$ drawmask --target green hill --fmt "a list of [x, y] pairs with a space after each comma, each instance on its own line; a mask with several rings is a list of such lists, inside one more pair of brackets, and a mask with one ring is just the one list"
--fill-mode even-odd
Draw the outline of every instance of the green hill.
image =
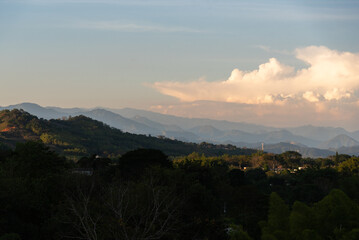
[[247, 149], [242, 149], [229, 145], [215, 145], [206, 143], [196, 144], [183, 142], [166, 138], [160, 138], [143, 135], [125, 133], [120, 130], [110, 127], [103, 123], [84, 116], [79, 116], [61, 120], [50, 120], [40, 119], [22, 110], [15, 109], [10, 111], [6, 110], [0, 111], [0, 143], [13, 147], [19, 142], [23, 142], [29, 140], [40, 140], [56, 151], [69, 157], [76, 157], [85, 156], [91, 154], [97, 154], [107, 156], [114, 156], [120, 154], [139, 148], [147, 148], [158, 149], [171, 156], [186, 155], [195, 152], [203, 153], [208, 156], [227, 154], [231, 155], [236, 154], [251, 154], [255, 150]]

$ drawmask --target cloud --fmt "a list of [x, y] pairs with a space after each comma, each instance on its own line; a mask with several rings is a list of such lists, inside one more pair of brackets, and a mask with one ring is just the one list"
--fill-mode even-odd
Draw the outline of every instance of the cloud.
[[344, 91], [346, 90], [340, 90], [336, 88], [333, 89], [328, 91], [324, 94], [324, 98], [327, 100], [339, 100], [343, 98], [350, 98], [351, 96], [351, 94], [347, 92]]
[[96, 21], [92, 22], [81, 22], [74, 25], [75, 28], [87, 29], [100, 30], [111, 31], [134, 32], [163, 32], [172, 33], [177, 32], [194, 33], [198, 33], [203, 32], [203, 31], [190, 28], [171, 26], [144, 25], [137, 24], [131, 23], [124, 23], [116, 21]]
[[351, 102], [358, 102], [358, 97], [355, 93], [359, 88], [359, 53], [341, 52], [322, 46], [308, 46], [310, 47], [300, 48], [295, 50], [295, 57], [309, 66], [295, 71], [294, 67], [286, 65], [273, 58], [269, 59], [266, 63], [259, 65], [258, 69], [251, 71], [242, 71], [238, 69], [234, 69], [227, 80], [221, 81], [209, 82], [203, 79], [190, 82], [154, 82], [153, 87], [163, 94], [175, 97], [184, 102], [198, 101], [203, 100], [225, 102], [251, 104], [271, 104], [282, 105], [286, 102], [291, 101], [302, 101], [314, 103], [345, 100]]
[[319, 95], [318, 94], [314, 94], [312, 91], [308, 91], [302, 94], [303, 98], [310, 102], [318, 102], [319, 100], [318, 96], [319, 98]]
[[193, 118], [206, 118], [250, 123], [278, 127], [291, 127], [310, 124], [320, 126], [328, 126], [343, 127], [349, 130], [358, 130], [358, 124], [359, 112], [358, 110], [359, 102], [340, 102], [336, 101], [332, 102], [328, 101], [324, 102], [322, 101], [314, 102], [304, 101], [300, 102], [292, 101], [285, 101], [282, 105], [274, 104], [251, 104], [233, 103], [209, 101], [198, 101], [194, 102], [183, 102], [151, 106], [150, 110], [160, 113]]

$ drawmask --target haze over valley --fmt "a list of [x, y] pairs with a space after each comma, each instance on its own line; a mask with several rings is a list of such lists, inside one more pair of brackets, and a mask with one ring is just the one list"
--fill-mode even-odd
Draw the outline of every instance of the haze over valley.
[[235, 122], [206, 119], [177, 117], [148, 111], [128, 108], [120, 109], [110, 109], [100, 108], [90, 109], [72, 108], [44, 107], [31, 103], [21, 103], [23, 104], [12, 105], [4, 107], [0, 107], [0, 110], [7, 109], [22, 109], [40, 118], [49, 119], [58, 119], [78, 116], [82, 115], [102, 122], [110, 126], [129, 133], [149, 135], [158, 137], [161, 136], [186, 142], [200, 143], [205, 142], [217, 144], [230, 144], [239, 147], [243, 147], [257, 149], [261, 150], [263, 142], [264, 151], [275, 153], [281, 153], [287, 151], [297, 151], [306, 157], [325, 157], [333, 155], [337, 152], [342, 154], [357, 155], [359, 152], [359, 131], [348, 131], [343, 128], [325, 127], [321, 127], [309, 125], [290, 128], [278, 128], [241, 122]]

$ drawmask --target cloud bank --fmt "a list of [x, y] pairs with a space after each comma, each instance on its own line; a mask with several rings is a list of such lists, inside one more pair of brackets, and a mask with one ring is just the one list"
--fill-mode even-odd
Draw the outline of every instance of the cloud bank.
[[176, 104], [154, 106], [150, 109], [158, 112], [180, 116], [222, 119], [237, 121], [242, 121], [279, 127], [288, 126], [296, 126], [306, 124], [311, 124], [323, 126], [339, 126], [358, 131], [359, 105], [359, 54], [355, 53], [334, 51], [323, 46], [310, 46], [298, 49], [293, 52], [297, 58], [306, 63], [307, 67], [297, 70], [293, 67], [282, 63], [273, 57], [263, 64], [259, 65], [258, 69], [251, 71], [242, 71], [234, 68], [228, 79], [219, 81], [210, 82], [203, 79], [190, 82], [156, 82], [152, 86], [163, 94], [175, 97], [181, 101]]
[[244, 122], [277, 127], [291, 127], [310, 124], [320, 126], [326, 126], [343, 127], [350, 131], [359, 130], [358, 122], [359, 116], [359, 104], [347, 102], [334, 101], [325, 103], [321, 102], [314, 103], [307, 101], [303, 101], [298, 103], [292, 102], [287, 102], [283, 105], [269, 104], [248, 104], [232, 103], [209, 101], [198, 101], [194, 102], [183, 102], [177, 103], [156, 105], [151, 107], [150, 110], [165, 114], [195, 118], [206, 118], [222, 120], [227, 120], [240, 122]]
[[163, 94], [175, 97], [184, 102], [189, 102], [202, 100], [234, 103], [255, 104], [271, 104], [282, 105], [289, 101], [303, 101], [313, 103], [321, 103], [335, 101], [358, 102], [358, 97], [355, 92], [359, 89], [359, 54], [355, 53], [335, 51], [323, 46], [308, 46], [310, 47], [300, 48], [295, 50], [295, 54], [296, 58], [306, 63], [308, 67], [296, 71], [294, 67], [286, 65], [273, 58], [269, 59], [266, 63], [259, 65], [258, 69], [248, 72], [234, 69], [227, 80], [221, 81], [209, 82], [203, 79], [191, 82], [154, 82], [153, 87]]

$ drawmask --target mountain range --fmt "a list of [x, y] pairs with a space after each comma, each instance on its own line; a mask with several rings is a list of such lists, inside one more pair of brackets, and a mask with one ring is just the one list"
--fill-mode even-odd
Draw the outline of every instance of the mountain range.
[[22, 109], [40, 118], [49, 119], [65, 119], [71, 116], [77, 116], [82, 115], [104, 123], [110, 126], [121, 130], [124, 132], [154, 136], [161, 136], [186, 142], [191, 142], [195, 143], [206, 142], [217, 144], [232, 144], [239, 147], [260, 148], [264, 142], [264, 150], [269, 152], [280, 153], [286, 150], [294, 150], [299, 152], [306, 157], [324, 157], [335, 154], [336, 151], [342, 154], [354, 154], [359, 151], [359, 131], [350, 132], [342, 128], [326, 127], [314, 126], [310, 125], [291, 128], [278, 128], [241, 122], [233, 122], [222, 120], [218, 120], [195, 118], [187, 118], [168, 115], [142, 110], [128, 108], [118, 109], [99, 108], [93, 109], [49, 107], [43, 107], [33, 103], [23, 103], [0, 108], [0, 110], [5, 109]]
[[153, 137], [139, 134], [127, 133], [96, 120], [90, 118], [83, 115], [61, 119], [54, 119], [48, 120], [34, 116], [23, 110], [14, 109], [0, 111], [0, 148], [9, 147], [13, 147], [19, 142], [23, 142], [29, 140], [41, 141], [56, 151], [70, 158], [78, 158], [82, 156], [88, 156], [91, 154], [97, 154], [105, 156], [115, 156], [140, 148], [158, 149], [170, 156], [187, 155], [191, 153], [196, 152], [210, 156], [215, 156], [225, 154], [232, 155], [251, 154], [256, 152], [255, 150], [238, 148], [232, 145], [217, 145], [206, 143], [197, 144], [195, 143], [188, 143], [163, 137]]

